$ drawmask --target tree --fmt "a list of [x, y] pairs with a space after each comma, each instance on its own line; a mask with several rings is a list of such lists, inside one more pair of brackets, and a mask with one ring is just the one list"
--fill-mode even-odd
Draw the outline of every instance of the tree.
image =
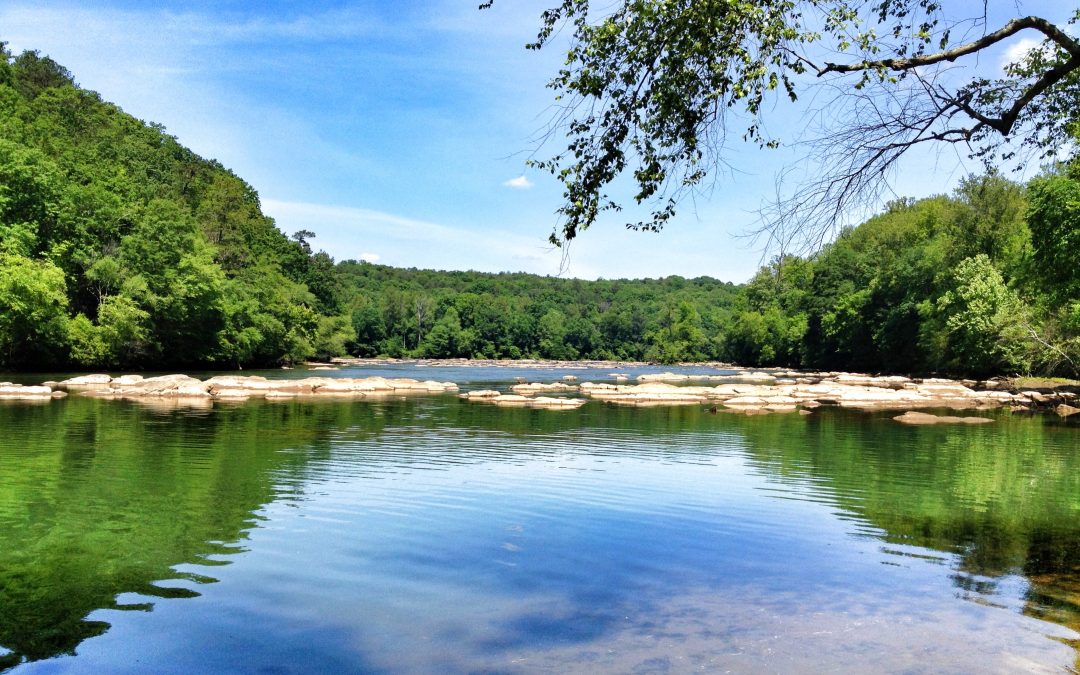
[[1080, 297], [1080, 165], [1074, 164], [1068, 171], [1039, 177], [1030, 183], [1031, 205], [1028, 214], [1028, 223], [1031, 231], [1033, 248], [1033, 262], [1037, 268], [1036, 275], [1045, 286], [1046, 293], [1059, 302], [1077, 301]]
[[960, 262], [955, 271], [956, 288], [942, 296], [938, 301], [939, 310], [946, 316], [945, 323], [948, 333], [948, 354], [967, 371], [982, 375], [1004, 372], [1028, 372], [1030, 368], [1027, 321], [1022, 303], [1005, 284], [1002, 277], [984, 253]]
[[[565, 25], [571, 36], [565, 66], [548, 82], [560, 104], [550, 131], [566, 132], [567, 148], [531, 164], [549, 172], [565, 185], [561, 227], [551, 233], [552, 244], [571, 240], [606, 211], [620, 211], [624, 205], [606, 193], [615, 182], [629, 178], [636, 187], [633, 202], [653, 204], [650, 216], [626, 225], [635, 229], [658, 230], [673, 216], [679, 199], [698, 187], [724, 163], [727, 142], [739, 137], [760, 147], [779, 147], [781, 139], [770, 134], [765, 123], [776, 98], [793, 102], [812, 89], [821, 94], [819, 116], [829, 121], [821, 134], [809, 140], [817, 166], [812, 179], [781, 190], [775, 209], [763, 212], [767, 235], [782, 252], [799, 243], [817, 245], [850, 208], [878, 195], [896, 162], [914, 147], [926, 144], [956, 144], [988, 162], [1022, 152], [1041, 158], [1058, 151], [1080, 120], [1080, 43], [1062, 27], [1038, 16], [1016, 16], [998, 27], [989, 26], [984, 2], [982, 18], [958, 17], [960, 3], [935, 0], [761, 0], [620, 0], [612, 4], [580, 0], [566, 0], [542, 13], [540, 32], [528, 49], [546, 48]], [[991, 48], [1022, 32], [1041, 36], [1043, 44], [1007, 68], [1003, 78], [964, 77], [954, 64], [971, 64]]]
[[67, 299], [63, 272], [50, 262], [34, 260], [16, 254], [0, 251], [0, 364], [6, 367], [52, 364], [58, 361], [66, 339], [67, 321]]
[[32, 99], [46, 89], [74, 84], [73, 77], [68, 70], [47, 56], [43, 57], [36, 51], [25, 51], [14, 59], [13, 68], [15, 87], [27, 98]]

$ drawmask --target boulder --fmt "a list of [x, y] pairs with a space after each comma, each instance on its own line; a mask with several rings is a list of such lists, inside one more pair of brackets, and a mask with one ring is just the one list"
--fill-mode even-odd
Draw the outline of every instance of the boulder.
[[89, 387], [107, 385], [112, 381], [112, 377], [106, 374], [90, 374], [79, 376], [59, 382], [61, 386], [70, 387]]
[[496, 397], [480, 399], [486, 402], [489, 402], [504, 406], [525, 406], [534, 400], [528, 397], [514, 394], [502, 394]]
[[502, 393], [496, 390], [476, 390], [469, 392], [459, 394], [460, 398], [469, 400], [476, 399], [491, 399], [502, 395]]
[[1067, 404], [1060, 404], [1055, 408], [1055, 412], [1062, 417], [1067, 417], [1075, 414], [1080, 413], [1080, 408], [1074, 407]]
[[177, 397], [183, 396], [200, 397], [209, 397], [209, 386], [197, 379], [184, 374], [173, 374], [143, 379], [123, 389], [123, 396], [148, 396]]
[[576, 386], [557, 382], [555, 383], [538, 383], [518, 384], [511, 387], [513, 392], [523, 395], [535, 394], [540, 392], [563, 391], [572, 391], [577, 390]]
[[26, 386], [19, 384], [3, 383], [0, 387], [0, 398], [10, 400], [48, 399], [52, 397], [54, 391], [50, 387], [42, 385], [36, 386]]
[[277, 391], [271, 390], [264, 393], [263, 397], [268, 400], [278, 400], [295, 399], [298, 395], [294, 392]]
[[258, 376], [216, 376], [204, 381], [212, 393], [222, 390], [235, 389], [266, 391], [270, 390], [272, 385], [266, 378]]
[[644, 374], [637, 377], [638, 381], [643, 383], [650, 382], [679, 382], [689, 380], [690, 376], [682, 374], [677, 374], [669, 372], [657, 374]]

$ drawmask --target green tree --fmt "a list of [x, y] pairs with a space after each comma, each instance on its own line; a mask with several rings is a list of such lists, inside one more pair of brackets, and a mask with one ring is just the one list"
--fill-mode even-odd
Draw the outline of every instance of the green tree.
[[428, 333], [422, 346], [423, 355], [432, 358], [450, 358], [470, 355], [464, 340], [459, 315], [454, 307], [449, 307]]
[[121, 241], [121, 257], [126, 268], [144, 282], [143, 292], [133, 296], [150, 314], [156, 339], [156, 357], [164, 356], [179, 363], [191, 363], [203, 360], [212, 360], [220, 345], [219, 333], [225, 326], [225, 318], [221, 302], [225, 281], [224, 273], [214, 262], [212, 249], [199, 232], [191, 216], [172, 201], [156, 200], [149, 204], [131, 233]]
[[1059, 302], [1076, 301], [1080, 296], [1080, 164], [1075, 164], [1066, 171], [1037, 178], [1029, 184], [1030, 208], [1027, 215], [1032, 237], [1034, 276], [1049, 294]]
[[383, 319], [383, 314], [377, 306], [369, 302], [364, 301], [353, 310], [351, 317], [352, 326], [355, 334], [355, 344], [349, 352], [361, 356], [374, 356], [378, 354], [379, 345], [386, 338], [386, 329]]
[[566, 342], [567, 327], [565, 314], [556, 309], [550, 309], [539, 321], [539, 347], [540, 353], [544, 358], [559, 359], [575, 359], [578, 355], [576, 350]]
[[984, 253], [960, 262], [955, 271], [955, 289], [946, 293], [938, 301], [939, 310], [945, 315], [945, 323], [948, 333], [948, 349], [955, 366], [977, 374], [992, 374], [1004, 372], [1025, 373], [1030, 370], [1031, 362], [1027, 337], [1028, 320], [1021, 301], [1005, 284], [1001, 275]]
[[58, 176], [55, 169], [43, 154], [0, 137], [0, 242], [5, 250], [24, 255], [35, 255], [46, 245], [56, 222], [59, 197], [57, 187]]
[[150, 315], [131, 299], [122, 295], [104, 297], [99, 307], [97, 323], [93, 323], [83, 314], [76, 315], [70, 324], [69, 333], [72, 360], [83, 366], [128, 367], [145, 364], [151, 339]]
[[5, 367], [25, 367], [31, 365], [53, 365], [64, 359], [68, 318], [66, 289], [63, 271], [49, 261], [35, 260], [7, 252], [0, 252], [0, 359]]
[[15, 58], [12, 65], [13, 83], [18, 91], [28, 99], [33, 99], [46, 89], [74, 84], [72, 75], [68, 70], [47, 56], [42, 57], [38, 51], [25, 51]]

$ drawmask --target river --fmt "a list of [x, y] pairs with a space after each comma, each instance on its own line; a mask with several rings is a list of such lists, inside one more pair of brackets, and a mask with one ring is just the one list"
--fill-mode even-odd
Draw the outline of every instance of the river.
[[[891, 421], [893, 415], [822, 408], [810, 414], [743, 415], [694, 407], [623, 408], [594, 401], [572, 411], [496, 408], [447, 394], [378, 400], [259, 400], [194, 409], [73, 396], [58, 401], [0, 404], [0, 666], [15, 673], [406, 672], [1076, 672], [1080, 638], [1080, 423], [1051, 416], [1019, 416], [1000, 410], [987, 425], [908, 427]], [[565, 374], [602, 381], [611, 371], [397, 366], [337, 370], [339, 376], [413, 376], [461, 383], [464, 389], [506, 385], [517, 376], [550, 382]]]

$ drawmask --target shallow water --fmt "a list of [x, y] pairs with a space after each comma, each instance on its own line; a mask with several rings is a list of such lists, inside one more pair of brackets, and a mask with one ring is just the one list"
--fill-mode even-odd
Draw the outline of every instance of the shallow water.
[[[497, 408], [445, 395], [381, 401], [254, 401], [199, 410], [165, 409], [75, 396], [41, 405], [0, 405], [0, 655], [17, 672], [682, 672], [699, 669], [747, 672], [1066, 672], [1077, 668], [1080, 621], [1080, 425], [1049, 417], [1019, 418], [1000, 412], [994, 425], [906, 428], [885, 415], [822, 410], [809, 416], [712, 414], [697, 407], [621, 408], [592, 401], [574, 412]], [[508, 369], [395, 369], [385, 373], [364, 369], [336, 371], [342, 376], [407, 375], [487, 386], [519, 374]], [[529, 379], [554, 380], [564, 372], [544, 371]]]

